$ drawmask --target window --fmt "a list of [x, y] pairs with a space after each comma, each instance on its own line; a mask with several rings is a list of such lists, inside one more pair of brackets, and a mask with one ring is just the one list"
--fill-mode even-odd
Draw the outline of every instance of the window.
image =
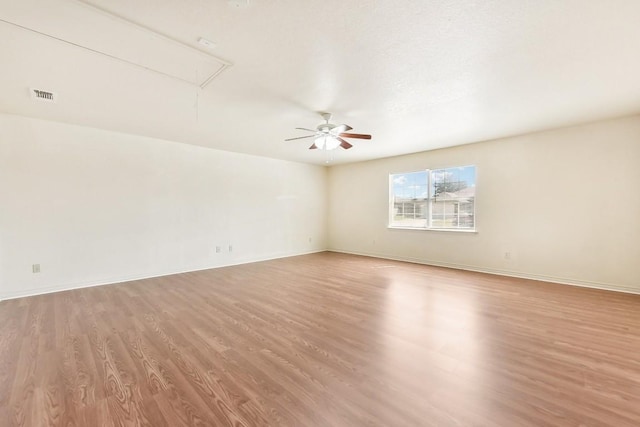
[[389, 227], [396, 228], [475, 230], [475, 209], [476, 171], [475, 165], [395, 174], [390, 174], [390, 198]]

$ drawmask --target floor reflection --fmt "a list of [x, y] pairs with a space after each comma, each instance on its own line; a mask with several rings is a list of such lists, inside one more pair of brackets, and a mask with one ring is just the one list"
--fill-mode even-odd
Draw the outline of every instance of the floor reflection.
[[[381, 381], [389, 388], [401, 393], [405, 392], [418, 406], [429, 405], [444, 399], [451, 393], [470, 393], [469, 398], [475, 401], [476, 405], [485, 407], [489, 403], [484, 401], [481, 395], [471, 393], [472, 384], [482, 384], [485, 380], [483, 373], [476, 362], [483, 359], [485, 351], [482, 329], [483, 323], [475, 295], [469, 292], [450, 290], [451, 284], [429, 283], [429, 278], [409, 277], [399, 279], [396, 275], [385, 290], [382, 316], [383, 320], [382, 328], [384, 348], [382, 352], [384, 359]], [[442, 286], [450, 287], [443, 291]]]

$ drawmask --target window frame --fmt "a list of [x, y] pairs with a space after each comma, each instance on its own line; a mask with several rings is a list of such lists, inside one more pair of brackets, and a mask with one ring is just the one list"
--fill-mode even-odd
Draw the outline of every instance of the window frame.
[[[467, 165], [430, 168], [399, 172], [389, 173], [388, 184], [389, 182], [388, 195], [388, 220], [387, 229], [404, 230], [433, 231], [444, 232], [477, 233], [477, 220], [476, 195], [474, 190], [474, 199], [472, 215], [473, 215], [473, 228], [443, 227], [433, 227], [433, 207], [434, 197], [432, 185], [434, 171], [445, 171], [449, 169], [454, 169], [472, 167], [474, 168], [474, 187], [477, 187], [478, 169], [476, 164], [467, 164]], [[419, 172], [426, 172], [427, 181], [426, 182], [427, 187], [426, 210], [426, 226], [422, 227], [402, 225], [393, 225], [394, 209], [394, 201], [395, 197], [394, 190], [394, 177], [398, 175], [418, 173]]]

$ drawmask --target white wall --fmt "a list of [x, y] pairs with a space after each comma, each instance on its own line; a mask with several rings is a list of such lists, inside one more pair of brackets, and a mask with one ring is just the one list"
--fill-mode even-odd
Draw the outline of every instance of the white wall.
[[[305, 253], [329, 248], [342, 251], [585, 285], [640, 292], [640, 116], [375, 161], [336, 166], [326, 168], [201, 148], [188, 145], [70, 125], [0, 114], [0, 299], [64, 289]], [[470, 164], [478, 166], [477, 211], [477, 234], [388, 229], [388, 173]], [[40, 274], [31, 274], [31, 264], [40, 263]], [[504, 260], [506, 250], [512, 253], [512, 260]], [[328, 227], [323, 216], [329, 207]]]
[[[0, 115], [0, 299], [94, 284], [106, 283], [304, 253], [326, 249], [326, 168], [220, 151], [166, 141], [8, 115]], [[31, 266], [36, 263], [41, 264], [41, 273], [33, 275]], [[222, 253], [216, 253], [215, 246], [221, 246]]]
[[[584, 285], [640, 292], [640, 116], [626, 118], [451, 148], [355, 164], [332, 166], [329, 171], [329, 245], [332, 250], [355, 253]], [[471, 164], [477, 165], [477, 234], [466, 233], [388, 229], [388, 174], [392, 173]], [[512, 252], [512, 260], [503, 258], [506, 251]], [[379, 144], [393, 141], [374, 141]]]

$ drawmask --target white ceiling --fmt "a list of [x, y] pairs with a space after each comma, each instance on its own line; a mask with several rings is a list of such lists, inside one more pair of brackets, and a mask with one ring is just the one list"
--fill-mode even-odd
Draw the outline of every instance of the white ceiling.
[[[640, 112], [640, 0], [469, 0], [425, 1], [251, 0], [248, 8], [231, 7], [226, 0], [86, 0], [94, 5], [151, 30], [141, 31], [76, 0], [0, 0], [0, 111], [108, 129], [232, 151], [304, 162], [324, 164], [328, 153], [307, 149], [311, 140], [284, 142], [285, 138], [305, 135], [294, 127], [314, 127], [322, 121], [317, 112], [331, 111], [336, 124], [347, 123], [357, 132], [374, 134], [372, 141], [352, 140], [353, 149], [331, 152], [331, 164], [365, 160], [461, 144]], [[192, 82], [202, 83], [203, 59], [232, 64], [203, 88]], [[58, 92], [57, 104], [37, 102], [29, 97], [29, 87]], [[193, 82], [152, 71], [148, 68], [193, 74]], [[196, 43], [200, 36], [217, 43], [212, 51]]]

